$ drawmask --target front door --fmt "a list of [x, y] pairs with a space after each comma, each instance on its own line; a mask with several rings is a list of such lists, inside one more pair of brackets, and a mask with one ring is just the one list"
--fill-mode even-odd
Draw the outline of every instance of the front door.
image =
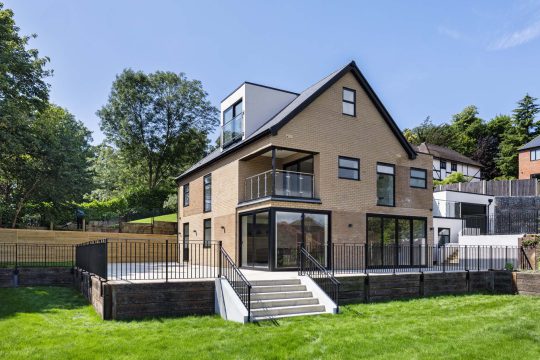
[[269, 262], [269, 234], [270, 230], [269, 211], [259, 212], [259, 213], [244, 215], [241, 216], [241, 240], [242, 266], [262, 268], [268, 268]]

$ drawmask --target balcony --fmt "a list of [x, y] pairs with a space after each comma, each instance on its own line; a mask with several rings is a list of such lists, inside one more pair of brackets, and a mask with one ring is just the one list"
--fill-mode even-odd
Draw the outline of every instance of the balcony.
[[314, 181], [314, 174], [300, 172], [280, 170], [269, 170], [262, 173], [251, 176], [245, 179], [244, 201], [249, 201], [272, 196], [305, 199], [314, 199], [315, 195], [314, 191], [315, 187]]
[[460, 202], [451, 201], [435, 199], [433, 201], [433, 216], [437, 217], [452, 218], [461, 218], [462, 212], [461, 206], [462, 207]]
[[228, 146], [241, 139], [244, 135], [243, 126], [242, 119], [243, 121], [243, 112], [230, 120], [223, 125], [221, 130], [222, 132], [222, 147], [224, 148]]

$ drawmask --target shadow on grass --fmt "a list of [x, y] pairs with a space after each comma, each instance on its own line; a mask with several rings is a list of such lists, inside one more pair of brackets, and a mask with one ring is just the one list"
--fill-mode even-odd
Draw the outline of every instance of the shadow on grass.
[[12, 316], [18, 313], [39, 313], [50, 312], [59, 309], [73, 309], [88, 306], [87, 301], [73, 289], [64, 287], [21, 287], [17, 288], [0, 288], [0, 319]]

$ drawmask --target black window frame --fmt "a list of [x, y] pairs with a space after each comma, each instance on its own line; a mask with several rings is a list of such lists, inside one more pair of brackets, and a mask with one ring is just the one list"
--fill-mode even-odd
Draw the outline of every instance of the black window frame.
[[[440, 164], [439, 169], [442, 170], [444, 169], [446, 172], [447, 168], [447, 162], [444, 160], [440, 160]], [[444, 168], [443, 166], [444, 163]]]
[[[427, 170], [425, 169], [423, 169], [411, 167], [410, 170], [410, 179], [409, 183], [410, 187], [414, 188], [423, 189], [427, 189]], [[411, 179], [423, 180], [424, 182], [424, 186], [417, 186], [412, 184]], [[423, 172], [425, 177], [424, 178], [416, 177], [418, 176], [413, 176], [413, 171], [416, 171]]]
[[[395, 199], [396, 195], [396, 166], [393, 164], [380, 162], [376, 162], [376, 172], [377, 178], [381, 175], [392, 176], [392, 181], [393, 179], [392, 186], [393, 188], [392, 205], [384, 204], [379, 203], [378, 190], [378, 179], [377, 180], [377, 187], [376, 191], [377, 201], [377, 206], [394, 207], [396, 207], [396, 203]], [[388, 166], [393, 168], [393, 174], [391, 174], [383, 173], [379, 172], [378, 167], [379, 165], [384, 166]]]
[[[530, 161], [538, 161], [540, 160], [540, 156], [538, 156], [540, 153], [540, 149], [533, 149], [531, 150], [530, 151]], [[533, 159], [533, 155], [534, 153], [534, 157]]]
[[[212, 222], [211, 218], [208, 218], [203, 220], [203, 248], [210, 248], [211, 246], [211, 236], [212, 226]], [[209, 238], [207, 238], [207, 234], [206, 231], [209, 230], [210, 234]], [[208, 226], [206, 225], [209, 224]]]
[[[360, 159], [358, 158], [349, 157], [345, 156], [338, 156], [338, 178], [340, 179], [353, 180], [360, 181]], [[341, 176], [340, 177], [339, 170], [342, 169], [357, 171], [358, 175], [357, 178], [353, 178]], [[340, 166], [340, 161], [341, 159], [353, 161], [357, 162], [358, 167], [357, 169], [349, 167], [344, 166]]]
[[[204, 213], [211, 212], [212, 210], [212, 179], [211, 174], [208, 174], [203, 177], [203, 211]], [[206, 197], [208, 191], [209, 193], [209, 199], [208, 208], [207, 206]], [[206, 182], [208, 178], [209, 180], [208, 184]]]
[[457, 172], [457, 163], [453, 162], [451, 162], [451, 171], [453, 172]]
[[[356, 117], [356, 90], [350, 88], [344, 87], [343, 86], [342, 93], [342, 114], [347, 116]], [[343, 103], [353, 104], [353, 115], [343, 112]], [[353, 93], [353, 101], [345, 100], [345, 96], [344, 95], [345, 91], [349, 91]]]
[[[442, 246], [448, 243], [450, 243], [451, 239], [451, 229], [446, 227], [438, 227], [437, 230], [437, 244], [440, 246]], [[448, 230], [448, 242], [441, 243], [440, 236], [441, 230]], [[445, 236], [444, 234], [443, 236]]]
[[183, 186], [183, 199], [182, 201], [183, 207], [187, 207], [189, 206], [189, 202], [190, 184], [188, 183]]
[[182, 245], [183, 261], [189, 261], [189, 222], [187, 222], [182, 224]]

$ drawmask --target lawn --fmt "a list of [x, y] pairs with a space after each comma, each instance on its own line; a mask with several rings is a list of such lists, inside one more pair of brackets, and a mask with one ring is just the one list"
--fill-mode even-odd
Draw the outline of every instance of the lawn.
[[[177, 222], [178, 220], [177, 213], [171, 213], [173, 214], [169, 214], [157, 216], [153, 217], [154, 221], [173, 222]], [[132, 221], [129, 222], [131, 223], [152, 223], [152, 216], [148, 218], [140, 219]]]
[[521, 296], [503, 296], [475, 295], [456, 297], [443, 297], [374, 304], [362, 304], [342, 307], [343, 314], [292, 318], [267, 323], [243, 325], [225, 321], [215, 316], [177, 318], [125, 322], [101, 321], [84, 299], [71, 289], [47, 287], [0, 289], [0, 359], [170, 359], [174, 358], [221, 359], [283, 359], [343, 359], [347, 358], [388, 359], [538, 359], [540, 354], [540, 298]]

